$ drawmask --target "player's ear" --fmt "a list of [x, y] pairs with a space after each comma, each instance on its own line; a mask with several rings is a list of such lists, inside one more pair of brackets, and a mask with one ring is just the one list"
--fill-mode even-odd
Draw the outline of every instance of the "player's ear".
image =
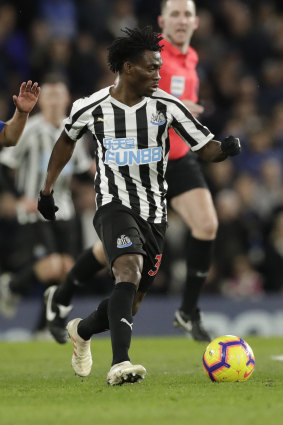
[[128, 75], [130, 74], [133, 68], [133, 63], [128, 61], [126, 61], [123, 66], [123, 72]]
[[163, 30], [164, 26], [164, 19], [162, 15], [159, 15], [158, 18], [157, 17], [159, 27]]
[[197, 15], [195, 18], [194, 30], [196, 30], [199, 26], [199, 18]]

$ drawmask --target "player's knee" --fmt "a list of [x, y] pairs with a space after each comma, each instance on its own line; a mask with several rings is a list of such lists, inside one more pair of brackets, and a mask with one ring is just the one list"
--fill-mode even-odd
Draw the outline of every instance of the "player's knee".
[[62, 259], [60, 254], [56, 254], [54, 253], [44, 258], [37, 262], [35, 266], [35, 270], [37, 275], [41, 281], [46, 282], [44, 281], [60, 280], [62, 275], [63, 266]]
[[218, 221], [216, 217], [209, 217], [205, 220], [203, 220], [201, 224], [200, 224], [197, 232], [201, 239], [208, 240], [214, 240], [216, 237], [218, 226]]
[[210, 219], [212, 220], [208, 220], [204, 225], [204, 229], [208, 237], [208, 239], [215, 239], [218, 227], [218, 223], [217, 219]]
[[62, 258], [60, 254], [53, 254], [49, 256], [49, 267], [50, 265], [49, 274], [49, 280], [61, 280], [63, 272], [63, 262]]
[[130, 282], [138, 285], [141, 279], [142, 267], [142, 263], [143, 259], [141, 255], [123, 255], [125, 256], [118, 257], [115, 261], [112, 268], [116, 283], [123, 282]]

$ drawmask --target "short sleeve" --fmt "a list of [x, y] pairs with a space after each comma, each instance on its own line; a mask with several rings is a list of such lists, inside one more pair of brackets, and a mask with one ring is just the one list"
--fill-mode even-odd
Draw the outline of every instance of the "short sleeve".
[[87, 127], [88, 123], [86, 119], [85, 118], [84, 110], [83, 99], [79, 99], [73, 103], [72, 109], [70, 115], [63, 121], [66, 134], [73, 140], [75, 141], [81, 138], [83, 134], [87, 131]]

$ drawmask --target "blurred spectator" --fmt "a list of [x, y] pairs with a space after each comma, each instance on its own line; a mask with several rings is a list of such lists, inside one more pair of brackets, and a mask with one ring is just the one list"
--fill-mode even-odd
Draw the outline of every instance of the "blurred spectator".
[[76, 36], [77, 30], [77, 13], [74, 0], [38, 0], [39, 10], [39, 16], [47, 25], [49, 29], [49, 36], [52, 38], [61, 38], [72, 39]]
[[241, 201], [239, 195], [231, 189], [227, 189], [219, 192], [215, 200], [216, 208], [219, 220], [219, 227], [215, 245], [214, 256], [214, 284], [218, 290], [220, 290], [223, 279], [232, 275], [234, 260], [235, 257], [239, 255], [247, 255], [249, 246], [249, 243], [247, 230], [242, 220], [241, 209]]
[[283, 212], [281, 211], [276, 216], [268, 238], [267, 243], [265, 249], [265, 259], [263, 267], [264, 283], [264, 287], [265, 291], [270, 292], [282, 292], [283, 288], [283, 224]]
[[233, 262], [232, 271], [232, 277], [224, 281], [222, 289], [222, 293], [227, 296], [233, 298], [253, 298], [262, 294], [263, 290], [263, 281], [261, 275], [255, 270], [253, 268], [248, 258], [244, 255], [239, 255], [234, 258]]
[[89, 33], [93, 36], [96, 41], [101, 42], [109, 41], [112, 38], [107, 30], [106, 25], [107, 20], [111, 13], [113, 5], [114, 0], [83, 0], [85, 1], [76, 0], [77, 6], [77, 13], [78, 23], [80, 31]]
[[108, 18], [106, 22], [107, 28], [110, 34], [115, 38], [123, 35], [120, 30], [126, 27], [132, 29], [137, 26], [137, 20], [134, 14], [134, 9], [132, 0], [115, 0], [113, 4], [112, 12]]
[[14, 208], [14, 215], [17, 219], [18, 224], [13, 247], [13, 255], [16, 260], [13, 265], [12, 275], [3, 274], [0, 279], [0, 310], [4, 316], [10, 317], [15, 314], [16, 304], [20, 296], [28, 296], [36, 283], [46, 287], [51, 284], [58, 284], [65, 279], [66, 275], [72, 266], [77, 252], [76, 226], [74, 221], [75, 211], [71, 196], [70, 185], [72, 174], [79, 174], [87, 172], [90, 168], [91, 162], [82, 144], [78, 142], [71, 163], [65, 168], [57, 182], [56, 189], [57, 196], [56, 203], [60, 208], [56, 221], [48, 223], [43, 220], [37, 210], [37, 198], [39, 189], [42, 185], [50, 155], [54, 145], [63, 128], [63, 121], [69, 104], [70, 98], [66, 84], [60, 75], [47, 75], [42, 85], [39, 103], [41, 112], [30, 119], [17, 146], [10, 148], [3, 149], [0, 156], [2, 175], [8, 183], [7, 187], [17, 199], [17, 203], [6, 195], [2, 197], [2, 213], [6, 219], [11, 217]]
[[23, 81], [29, 79], [29, 64], [28, 43], [27, 36], [17, 27], [17, 15], [15, 7], [8, 2], [0, 3], [0, 53], [1, 57], [0, 68], [0, 88], [5, 89], [9, 92], [14, 92], [14, 85], [18, 86], [19, 80]]

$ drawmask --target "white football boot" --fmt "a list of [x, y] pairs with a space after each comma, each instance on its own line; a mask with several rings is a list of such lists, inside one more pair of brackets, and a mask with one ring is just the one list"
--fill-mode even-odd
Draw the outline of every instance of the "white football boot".
[[67, 323], [67, 328], [68, 334], [72, 342], [73, 342], [74, 350], [72, 357], [72, 366], [76, 374], [82, 377], [86, 377], [90, 374], [92, 365], [92, 357], [90, 347], [91, 339], [86, 341], [79, 336], [77, 332], [77, 328], [79, 323], [82, 319], [80, 318], [76, 318]]
[[146, 373], [146, 369], [141, 365], [132, 365], [130, 361], [125, 361], [120, 363], [119, 363], [112, 366], [107, 376], [107, 383], [112, 386], [117, 385], [121, 385], [127, 382], [132, 383], [139, 382], [145, 378]]

